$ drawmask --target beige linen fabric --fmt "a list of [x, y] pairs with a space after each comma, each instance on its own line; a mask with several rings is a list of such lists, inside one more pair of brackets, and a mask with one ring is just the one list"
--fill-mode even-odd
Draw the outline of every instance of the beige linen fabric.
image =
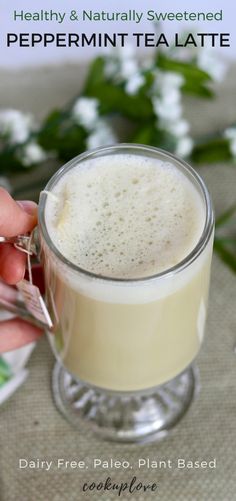
[[[0, 408], [0, 451], [1, 501], [67, 501], [129, 499], [140, 501], [156, 499], [167, 501], [231, 501], [236, 499], [236, 479], [235, 474], [236, 452], [236, 355], [233, 350], [236, 340], [236, 319], [235, 296], [236, 278], [215, 255], [213, 263], [209, 310], [205, 341], [198, 360], [201, 377], [201, 392], [185, 417], [172, 433], [162, 442], [139, 447], [106, 443], [99, 440], [82, 428], [76, 432], [60, 415], [53, 404], [51, 389], [51, 375], [54, 359], [46, 339], [40, 341], [29, 363], [30, 376], [26, 382], [9, 401]], [[10, 106], [33, 111], [41, 118], [52, 107], [66, 102], [77, 92], [84, 70], [74, 66], [29, 71], [12, 76], [9, 72], [2, 72], [0, 84], [0, 106]], [[236, 88], [234, 84], [236, 72], [233, 68], [215, 103], [188, 100], [187, 113], [197, 133], [205, 133], [229, 123], [235, 119]], [[93, 458], [129, 460], [134, 466], [133, 470], [58, 470], [54, 468], [47, 472], [18, 468], [19, 458], [55, 460], [59, 458], [83, 460], [91, 462]], [[234, 165], [213, 165], [200, 167], [200, 171], [209, 186], [217, 214], [235, 202], [236, 171]], [[115, 483], [130, 481], [134, 474], [145, 483], [158, 483], [158, 490], [153, 494], [145, 493], [126, 494], [119, 498], [116, 493], [81, 493], [84, 481], [97, 482], [110, 476]], [[169, 469], [136, 469], [138, 459], [148, 457], [152, 460], [172, 460], [174, 464], [178, 458], [193, 460], [208, 460], [216, 458], [216, 469], [189, 470]], [[15, 176], [13, 180], [18, 186], [30, 183], [51, 170], [51, 165], [34, 174]], [[25, 196], [33, 196], [33, 190], [26, 190]]]

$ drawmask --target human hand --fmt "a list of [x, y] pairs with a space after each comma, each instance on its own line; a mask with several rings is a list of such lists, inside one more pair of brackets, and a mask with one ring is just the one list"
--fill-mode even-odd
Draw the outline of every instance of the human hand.
[[[6, 237], [12, 237], [29, 232], [34, 228], [37, 223], [37, 206], [34, 202], [26, 201], [15, 202], [5, 189], [0, 187], [0, 235]], [[12, 319], [0, 322], [0, 353], [12, 350], [20, 347], [36, 340], [42, 335], [42, 331], [35, 326], [19, 318]], [[0, 276], [5, 283], [14, 285], [24, 278], [26, 261], [26, 254], [18, 250], [11, 245], [5, 243], [0, 245]]]

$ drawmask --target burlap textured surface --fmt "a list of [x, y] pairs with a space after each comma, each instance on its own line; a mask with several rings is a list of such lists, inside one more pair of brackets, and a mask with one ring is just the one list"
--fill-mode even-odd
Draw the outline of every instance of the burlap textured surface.
[[[198, 360], [201, 377], [201, 392], [185, 417], [172, 433], [162, 442], [140, 447], [110, 444], [99, 440], [82, 428], [77, 432], [60, 416], [53, 403], [50, 385], [54, 360], [46, 339], [40, 341], [29, 363], [30, 377], [11, 399], [0, 410], [0, 451], [1, 501], [69, 501], [96, 500], [108, 501], [119, 498], [116, 493], [91, 492], [87, 494], [82, 492], [82, 483], [104, 481], [109, 475], [114, 482], [129, 482], [134, 475], [144, 483], [158, 483], [158, 490], [153, 494], [147, 493], [123, 494], [120, 499], [141, 501], [155, 499], [167, 501], [231, 501], [236, 499], [235, 465], [236, 461], [236, 356], [234, 349], [236, 338], [235, 277], [215, 255], [213, 263], [209, 310], [205, 341]], [[13, 106], [31, 110], [41, 116], [52, 107], [66, 101], [77, 92], [80, 69], [70, 66], [14, 76], [4, 72], [0, 85], [0, 106]], [[234, 84], [236, 71], [232, 71], [215, 104], [198, 105], [197, 101], [189, 101], [187, 111], [196, 131], [205, 133], [234, 120], [236, 91]], [[235, 202], [236, 171], [233, 165], [212, 165], [199, 168], [213, 196], [216, 212], [220, 212]], [[48, 471], [18, 468], [19, 458], [52, 460], [56, 462], [58, 458], [84, 460], [91, 464], [93, 458], [127, 460], [133, 465], [133, 470], [117, 469], [58, 470], [55, 466]], [[175, 465], [178, 458], [195, 461], [216, 459], [216, 469], [177, 469]], [[138, 458], [149, 458], [153, 460], [171, 460], [173, 467], [164, 469], [137, 469]], [[18, 177], [14, 181], [21, 183], [28, 178]]]

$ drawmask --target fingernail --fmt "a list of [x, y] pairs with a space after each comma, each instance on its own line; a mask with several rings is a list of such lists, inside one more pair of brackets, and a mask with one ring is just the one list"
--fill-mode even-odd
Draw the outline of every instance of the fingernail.
[[37, 204], [35, 202], [26, 200], [27, 201], [23, 200], [25, 201], [17, 201], [18, 205], [26, 212], [31, 215], [35, 215], [37, 211]]

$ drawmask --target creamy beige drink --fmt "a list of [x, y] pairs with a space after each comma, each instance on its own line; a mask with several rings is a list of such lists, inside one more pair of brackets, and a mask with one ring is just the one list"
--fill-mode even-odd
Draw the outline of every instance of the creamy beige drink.
[[206, 210], [203, 196], [193, 179], [179, 168], [175, 162], [136, 154], [119, 153], [95, 158], [88, 158], [65, 172], [54, 185], [46, 200], [45, 221], [48, 234], [55, 247], [68, 262], [63, 262], [43, 243], [47, 297], [47, 301], [54, 323], [54, 328], [51, 337], [55, 351], [60, 357], [66, 369], [80, 379], [101, 388], [123, 391], [139, 390], [152, 387], [168, 381], [185, 369], [197, 355], [203, 336], [207, 302], [212, 245], [212, 237], [200, 254], [177, 270], [170, 271], [189, 256], [196, 247], [203, 233], [206, 217]]

